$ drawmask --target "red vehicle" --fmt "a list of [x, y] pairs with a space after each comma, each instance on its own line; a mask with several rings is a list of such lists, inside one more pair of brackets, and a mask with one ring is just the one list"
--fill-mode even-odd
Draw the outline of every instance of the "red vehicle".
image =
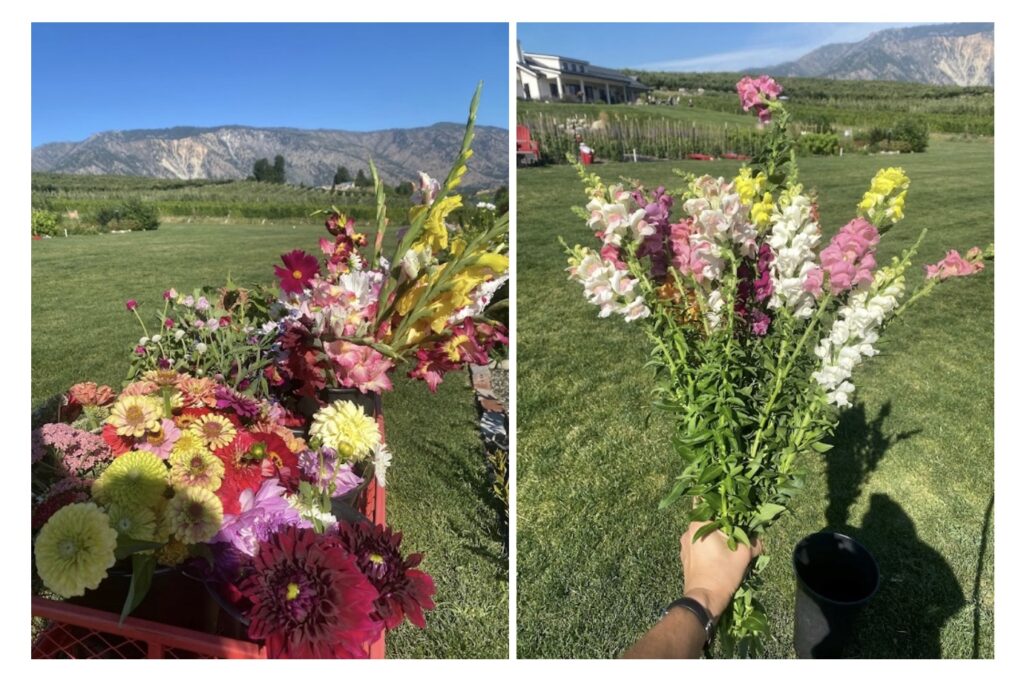
[[528, 165], [536, 163], [540, 160], [540, 153], [539, 144], [530, 138], [530, 130], [528, 126], [522, 125], [517, 125], [516, 132], [517, 136], [516, 143], [517, 162], [524, 165]]

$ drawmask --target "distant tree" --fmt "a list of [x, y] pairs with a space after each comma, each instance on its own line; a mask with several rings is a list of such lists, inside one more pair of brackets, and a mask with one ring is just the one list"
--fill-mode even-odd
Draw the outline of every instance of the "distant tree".
[[333, 185], [350, 182], [352, 181], [351, 175], [348, 169], [343, 166], [338, 166], [333, 179]]
[[270, 162], [265, 158], [261, 158], [256, 161], [253, 166], [252, 179], [258, 182], [270, 182], [273, 172]]
[[495, 193], [493, 201], [497, 208], [496, 211], [499, 216], [509, 211], [509, 188], [506, 186], [501, 186]]
[[395, 186], [394, 192], [396, 196], [411, 196], [414, 191], [414, 187], [412, 183], [408, 181], [403, 181], [405, 182], [401, 182]]
[[371, 187], [373, 184], [372, 180], [368, 178], [361, 168], [358, 172], [354, 182], [356, 187]]
[[285, 158], [281, 155], [276, 155], [274, 160], [273, 171], [271, 182], [279, 184], [285, 184]]

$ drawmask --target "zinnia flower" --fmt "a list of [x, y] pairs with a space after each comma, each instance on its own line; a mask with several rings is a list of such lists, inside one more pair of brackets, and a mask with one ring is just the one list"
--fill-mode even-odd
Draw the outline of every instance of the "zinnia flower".
[[157, 550], [156, 555], [157, 561], [164, 566], [174, 567], [184, 562], [189, 556], [189, 551], [188, 546], [177, 539], [172, 538], [164, 546]]
[[379, 443], [380, 437], [378, 426], [374, 419], [366, 414], [362, 407], [347, 401], [337, 401], [317, 411], [310, 429], [310, 437], [320, 440], [322, 445], [335, 450], [343, 457], [349, 459], [361, 459], [369, 454], [373, 447]]
[[172, 420], [166, 419], [162, 419], [159, 429], [146, 435], [146, 438], [140, 441], [137, 446], [138, 450], [146, 450], [153, 453], [162, 459], [167, 459], [171, 452], [176, 442], [181, 437], [181, 431], [177, 428]]
[[108, 516], [93, 503], [76, 503], [62, 508], [53, 515], [39, 533], [34, 546], [36, 565], [40, 577], [48, 589], [64, 597], [82, 596], [87, 589], [95, 589], [107, 575], [107, 571], [116, 561], [117, 532], [110, 526]]
[[407, 615], [411, 623], [421, 628], [425, 627], [423, 609], [433, 609], [434, 604], [431, 598], [435, 591], [433, 580], [427, 573], [414, 569], [422, 560], [422, 554], [414, 554], [404, 559], [399, 548], [402, 538], [402, 533], [395, 533], [381, 525], [375, 526], [365, 520], [354, 524], [346, 522], [339, 523], [338, 535], [347, 550], [356, 556], [359, 568], [379, 592], [379, 596], [374, 605], [374, 618], [382, 622], [389, 629], [396, 628]]
[[170, 475], [171, 484], [177, 488], [197, 487], [206, 489], [210, 491], [216, 491], [221, 485], [225, 469], [222, 461], [205, 449], [196, 449], [189, 451], [176, 451], [171, 455], [170, 462], [171, 466]]
[[381, 626], [370, 617], [378, 593], [360, 571], [355, 560], [335, 538], [318, 535], [312, 530], [286, 527], [262, 544], [253, 562], [253, 573], [242, 583], [241, 592], [251, 601], [249, 638], [265, 640], [270, 657], [303, 658], [366, 657], [365, 646], [379, 635]]
[[275, 266], [275, 275], [279, 278], [282, 291], [293, 294], [301, 294], [313, 277], [319, 273], [319, 262], [315, 257], [301, 250], [295, 250], [281, 256], [282, 261], [285, 267]]
[[114, 504], [109, 507], [107, 512], [111, 526], [119, 536], [136, 540], [154, 540], [156, 535], [156, 515], [150, 508], [136, 507]]
[[203, 439], [208, 448], [215, 450], [229, 445], [234, 439], [237, 433], [234, 424], [227, 418], [217, 414], [207, 414], [198, 418], [188, 429]]
[[220, 501], [215, 494], [204, 488], [194, 486], [176, 490], [175, 496], [168, 502], [165, 514], [165, 520], [171, 533], [186, 544], [208, 542], [218, 532], [223, 518], [223, 509]]
[[161, 408], [154, 400], [146, 396], [130, 395], [123, 395], [115, 404], [106, 422], [113, 425], [118, 435], [140, 438], [150, 431], [155, 431], [160, 427]]
[[93, 497], [103, 504], [114, 503], [134, 507], [155, 507], [162, 500], [167, 487], [167, 466], [154, 454], [147, 451], [132, 451], [116, 458], [93, 484]]
[[232, 410], [241, 417], [253, 419], [259, 416], [261, 409], [261, 405], [259, 401], [255, 399], [244, 395], [228, 387], [218, 385], [215, 390], [216, 404], [216, 408], [227, 408]]

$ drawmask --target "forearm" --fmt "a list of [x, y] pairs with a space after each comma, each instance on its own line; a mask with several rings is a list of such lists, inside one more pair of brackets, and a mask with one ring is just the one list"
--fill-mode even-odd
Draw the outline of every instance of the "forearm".
[[650, 659], [695, 659], [701, 656], [706, 638], [705, 631], [697, 617], [687, 609], [673, 608], [632, 647], [623, 654], [623, 658]]

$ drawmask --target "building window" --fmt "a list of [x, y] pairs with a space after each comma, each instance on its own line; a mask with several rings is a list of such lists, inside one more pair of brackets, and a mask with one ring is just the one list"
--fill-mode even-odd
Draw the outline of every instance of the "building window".
[[523, 86], [525, 99], [530, 100], [528, 99], [532, 99], [531, 96], [530, 91], [530, 87], [529, 83], [524, 83]]
[[559, 95], [558, 87], [557, 83], [550, 83], [550, 88], [551, 96], [558, 99]]

